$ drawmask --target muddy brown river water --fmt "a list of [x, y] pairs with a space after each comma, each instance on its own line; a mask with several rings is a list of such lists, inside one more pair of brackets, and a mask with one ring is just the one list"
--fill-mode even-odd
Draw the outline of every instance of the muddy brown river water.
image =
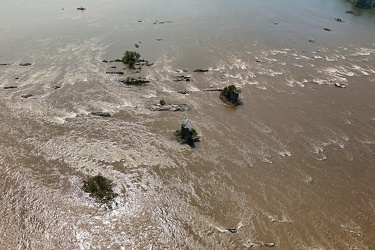
[[[274, 249], [374, 249], [375, 230], [375, 14], [371, 11], [356, 10], [358, 15], [344, 13], [352, 7], [344, 0], [315, 1], [291, 0], [241, 0], [237, 1], [217, 0], [140, 0], [46, 1], [0, 1], [0, 65], [0, 83], [0, 249], [266, 249], [265, 243], [275, 243]], [[110, 210], [100, 209], [81, 188], [84, 177], [99, 173], [113, 180], [118, 194], [115, 206]], [[173, 133], [187, 117], [201, 137], [201, 141], [194, 149], [173, 140]], [[145, 67], [137, 74], [118, 62], [101, 62], [121, 58], [125, 50], [136, 50], [154, 65]], [[219, 92], [201, 90], [209, 88], [221, 88], [233, 84], [241, 89], [242, 106], [228, 107], [219, 98]], [[193, 109], [187, 112], [150, 111], [149, 107], [163, 99], [168, 103], [191, 105]], [[146, 77], [151, 82], [144, 86], [127, 86], [118, 81], [129, 77]], [[111, 117], [100, 117], [89, 114], [98, 111], [109, 112]], [[190, 76], [192, 81], [173, 81], [180, 75]], [[106, 74], [106, 71], [122, 71], [124, 75]], [[194, 72], [194, 69], [208, 69], [208, 72]], [[87, 9], [83, 12], [76, 9], [81, 5]]]

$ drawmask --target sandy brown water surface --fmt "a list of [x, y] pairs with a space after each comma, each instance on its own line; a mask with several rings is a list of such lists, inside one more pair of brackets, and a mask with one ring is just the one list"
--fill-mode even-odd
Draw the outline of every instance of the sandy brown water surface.
[[[274, 249], [375, 249], [375, 17], [374, 12], [357, 10], [358, 15], [345, 14], [352, 7], [345, 1], [337, 0], [321, 1], [249, 1], [202, 0], [82, 1], [0, 1], [0, 64], [8, 64], [0, 66], [0, 178], [0, 249], [265, 249], [264, 243], [275, 243]], [[118, 196], [112, 210], [101, 209], [81, 188], [84, 177], [100, 173], [113, 180]], [[202, 138], [196, 148], [178, 144], [173, 138], [174, 132], [187, 117]], [[121, 58], [125, 50], [136, 50], [154, 65], [143, 68], [138, 74], [124, 67], [121, 62], [101, 62]], [[243, 105], [236, 107], [227, 106], [219, 98], [219, 92], [201, 90], [209, 88], [221, 88], [231, 84], [240, 88]], [[189, 112], [151, 112], [149, 107], [162, 99], [177, 104], [185, 103], [193, 107]], [[145, 77], [151, 82], [144, 86], [128, 86], [118, 82], [128, 76]], [[176, 76], [190, 75], [190, 82], [175, 82]], [[110, 112], [109, 118], [90, 115], [94, 111]], [[122, 71], [125, 75], [109, 75], [105, 71]], [[209, 69], [206, 73], [193, 72], [195, 69]], [[87, 11], [76, 10], [81, 4]], [[228, 228], [238, 229], [236, 233], [229, 232]], [[345, 22], [336, 22], [334, 18], [340, 18]], [[186, 96], [177, 91], [187, 91]]]

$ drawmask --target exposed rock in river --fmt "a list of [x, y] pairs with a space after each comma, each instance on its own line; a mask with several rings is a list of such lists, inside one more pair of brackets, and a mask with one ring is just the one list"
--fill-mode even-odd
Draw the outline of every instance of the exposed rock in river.
[[106, 112], [99, 111], [95, 112], [91, 112], [90, 114], [92, 115], [104, 117], [111, 117], [110, 113]]
[[204, 69], [196, 69], [192, 72], [207, 72], [210, 70]]
[[273, 243], [263, 243], [263, 246], [269, 247], [273, 247], [277, 244]]
[[24, 98], [24, 99], [34, 96], [31, 94], [25, 94], [20, 96], [22, 97], [20, 98]]
[[195, 147], [195, 142], [199, 142], [200, 140], [195, 129], [190, 129], [187, 124], [187, 122], [184, 122], [186, 123], [181, 125], [181, 130], [177, 130], [174, 134], [177, 140], [178, 141], [183, 144], [187, 144], [191, 147]]
[[238, 232], [237, 228], [228, 228], [228, 231], [233, 234]]
[[335, 86], [341, 88], [345, 88], [346, 86], [344, 84], [336, 83], [335, 82]]
[[30, 63], [22, 63], [18, 65], [22, 66], [29, 66], [33, 64]]
[[115, 74], [122, 75], [125, 73], [120, 71], [114, 72], [108, 72], [107, 70], [106, 74]]
[[200, 90], [202, 91], [221, 91], [224, 89], [220, 88], [209, 88], [205, 89]]
[[125, 80], [120, 80], [119, 82], [129, 85], [143, 85], [150, 82], [151, 81], [146, 80], [146, 78], [140, 78], [142, 77], [136, 78], [131, 78], [129, 77]]
[[173, 80], [177, 82], [180, 81], [191, 81], [191, 76], [180, 75], [182, 76], [177, 76], [175, 80]]

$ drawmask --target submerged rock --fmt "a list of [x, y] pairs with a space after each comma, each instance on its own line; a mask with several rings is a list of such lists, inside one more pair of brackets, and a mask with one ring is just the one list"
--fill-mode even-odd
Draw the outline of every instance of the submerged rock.
[[33, 96], [32, 94], [25, 94], [23, 95], [20, 96], [25, 99]]
[[98, 111], [96, 112], [91, 112], [90, 114], [92, 115], [104, 117], [111, 117], [111, 114], [107, 112]]
[[178, 91], [178, 93], [183, 94], [189, 94], [189, 92], [184, 90], [180, 91]]
[[337, 83], [335, 83], [335, 86], [341, 88], [345, 88], [347, 87], [343, 84]]
[[191, 76], [180, 75], [182, 76], [177, 76], [175, 80], [173, 80], [177, 82], [182, 81], [191, 81]]
[[352, 10], [347, 10], [346, 13], [348, 14], [352, 14], [357, 15], [358, 13]]
[[106, 74], [115, 74], [122, 75], [125, 73], [120, 71], [115, 72], [117, 71], [113, 72], [108, 72], [107, 70]]
[[146, 78], [140, 78], [142, 77], [136, 78], [131, 78], [129, 77], [125, 80], [120, 80], [119, 82], [129, 85], [143, 85], [150, 82], [151, 81], [146, 80]]
[[273, 247], [277, 245], [274, 243], [264, 243], [263, 246], [269, 247]]
[[30, 63], [22, 63], [18, 65], [22, 66], [29, 66], [33, 64]]
[[202, 91], [221, 91], [224, 89], [220, 88], [209, 88], [205, 89], [200, 90]]
[[167, 104], [163, 105], [159, 104], [153, 104], [150, 108], [151, 111], [188, 111], [192, 109], [192, 107], [186, 104]]
[[192, 72], [207, 72], [210, 70], [204, 69], [196, 69]]

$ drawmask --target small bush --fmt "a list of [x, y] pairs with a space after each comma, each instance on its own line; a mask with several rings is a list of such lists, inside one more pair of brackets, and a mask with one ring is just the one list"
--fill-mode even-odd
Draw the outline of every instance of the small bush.
[[123, 56], [122, 60], [124, 64], [128, 64], [129, 68], [133, 69], [135, 64], [139, 59], [141, 56], [138, 52], [134, 51], [126, 51]]
[[235, 86], [236, 85], [231, 85], [226, 87], [221, 91], [221, 95], [226, 96], [224, 97], [229, 97], [232, 92], [236, 92], [240, 93], [239, 92]]
[[103, 204], [107, 204], [113, 200], [114, 198], [118, 196], [118, 194], [114, 192], [112, 188], [113, 184], [112, 181], [101, 175], [96, 175], [85, 180], [82, 188], [85, 192], [90, 193], [90, 197], [91, 196], [99, 203]]
[[160, 105], [164, 106], [166, 104], [165, 100], [160, 100]]

